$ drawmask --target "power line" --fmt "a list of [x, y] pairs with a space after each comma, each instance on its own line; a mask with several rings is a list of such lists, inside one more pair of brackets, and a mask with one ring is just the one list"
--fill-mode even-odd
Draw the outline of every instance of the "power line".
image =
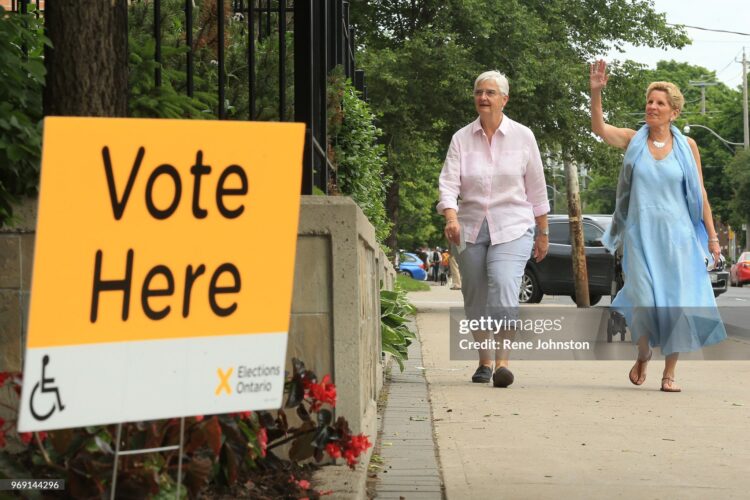
[[735, 61], [736, 57], [739, 55], [739, 51], [726, 66], [718, 72], [716, 74], [717, 76], [722, 73], [727, 69], [733, 64], [737, 61]]
[[683, 27], [712, 32], [734, 34], [744, 36], [750, 36], [750, 33], [739, 32], [735, 31], [718, 29], [714, 29], [695, 26], [682, 24], [665, 23], [669, 26], [678, 27]]

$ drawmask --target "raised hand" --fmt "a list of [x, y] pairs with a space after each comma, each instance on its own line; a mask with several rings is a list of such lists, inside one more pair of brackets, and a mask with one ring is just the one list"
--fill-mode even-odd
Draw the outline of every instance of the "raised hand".
[[608, 75], [606, 69], [606, 62], [600, 59], [590, 65], [590, 87], [592, 91], [599, 91], [607, 85], [608, 79]]

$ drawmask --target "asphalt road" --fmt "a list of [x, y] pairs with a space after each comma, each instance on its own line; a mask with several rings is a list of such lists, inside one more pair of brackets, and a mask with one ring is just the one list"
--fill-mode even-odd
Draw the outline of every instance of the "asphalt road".
[[[750, 284], [742, 288], [734, 287], [729, 287], [726, 292], [720, 295], [717, 299], [717, 304], [719, 307], [732, 306], [746, 306], [750, 309]], [[567, 296], [557, 296], [545, 295], [541, 304], [549, 304], [568, 305], [574, 302]], [[610, 301], [608, 296], [604, 296], [601, 300], [598, 305], [609, 305]]]

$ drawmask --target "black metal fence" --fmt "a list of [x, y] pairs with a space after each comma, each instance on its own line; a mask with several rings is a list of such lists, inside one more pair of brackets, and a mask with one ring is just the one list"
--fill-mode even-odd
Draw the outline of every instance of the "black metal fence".
[[[217, 27], [218, 119], [227, 119], [226, 107], [225, 24], [228, 15], [242, 15], [247, 24], [248, 106], [247, 120], [257, 119], [256, 109], [257, 85], [256, 42], [271, 36], [277, 36], [279, 40], [279, 83], [278, 88], [279, 120], [292, 120], [306, 123], [303, 179], [301, 189], [302, 194], [312, 194], [315, 188], [327, 194], [332, 166], [328, 158], [327, 103], [328, 76], [337, 65], [343, 66], [345, 76], [353, 81], [355, 87], [366, 97], [364, 71], [355, 69], [355, 34], [349, 23], [350, 2], [343, 0], [234, 0], [229, 2], [218, 0], [216, 4]], [[157, 64], [154, 76], [155, 85], [160, 86], [162, 82], [162, 51], [161, 0], [152, 0], [154, 12], [153, 36], [155, 41], [154, 57]], [[294, 117], [287, 116], [287, 97], [286, 36], [288, 30], [293, 33]], [[194, 74], [193, 29], [187, 29], [185, 34], [186, 54], [186, 93], [192, 97], [194, 90]], [[184, 0], [185, 26], [192, 27], [194, 10], [193, 0]], [[30, 0], [11, 0], [11, 10], [25, 13]], [[44, 2], [36, 1], [37, 11], [43, 11]]]

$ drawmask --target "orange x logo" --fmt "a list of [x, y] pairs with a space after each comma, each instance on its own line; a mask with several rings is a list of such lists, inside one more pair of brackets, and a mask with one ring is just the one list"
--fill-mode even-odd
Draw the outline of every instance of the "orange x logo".
[[231, 393], [231, 389], [229, 383], [229, 378], [233, 372], [233, 368], [229, 368], [225, 374], [220, 367], [217, 370], [218, 377], [219, 375], [220, 382], [216, 389], [215, 394], [217, 397], [223, 390], [227, 390], [226, 391], [229, 396]]

